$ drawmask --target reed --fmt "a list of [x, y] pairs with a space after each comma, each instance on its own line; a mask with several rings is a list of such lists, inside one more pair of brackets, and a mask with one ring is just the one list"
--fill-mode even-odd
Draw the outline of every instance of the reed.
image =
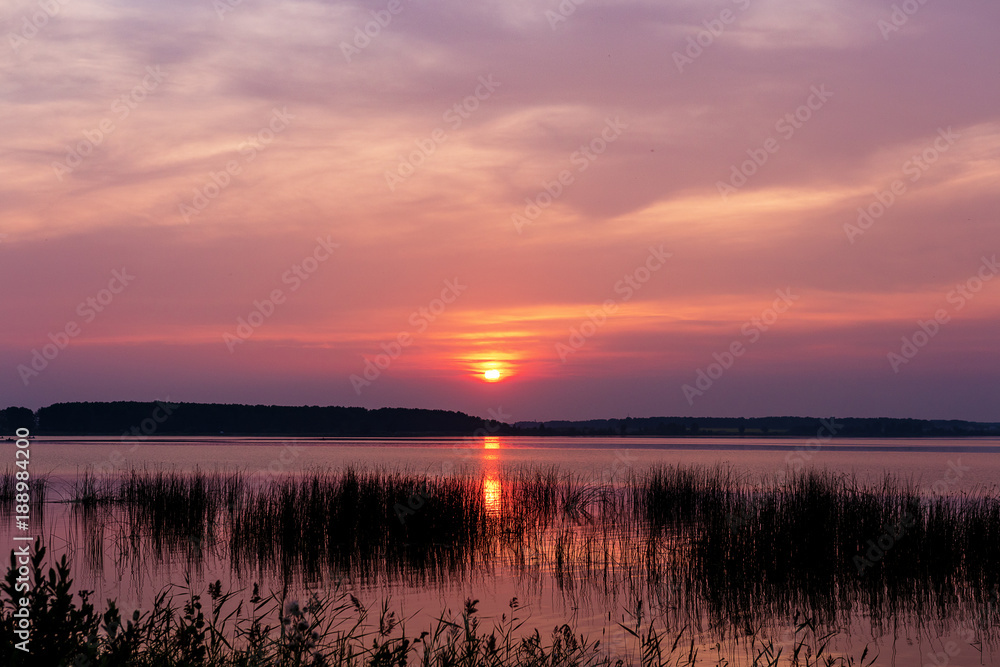
[[121, 517], [121, 544], [129, 545], [137, 562], [144, 547], [161, 556], [179, 552], [196, 561], [209, 552], [228, 559], [236, 573], [270, 574], [290, 585], [322, 580], [324, 573], [339, 572], [354, 577], [422, 582], [465, 573], [499, 562], [517, 572], [549, 567], [566, 595], [597, 587], [604, 593], [669, 601], [681, 613], [704, 613], [717, 626], [759, 627], [805, 608], [822, 628], [836, 627], [848, 610], [862, 611], [876, 626], [904, 613], [927, 617], [947, 611], [971, 611], [1000, 598], [1000, 568], [995, 568], [995, 554], [1000, 552], [1000, 498], [994, 490], [977, 489], [949, 498], [922, 498], [913, 483], [890, 476], [866, 486], [851, 477], [814, 471], [774, 483], [740, 477], [731, 467], [656, 467], [613, 483], [593, 482], [552, 469], [517, 468], [494, 475], [431, 476], [412, 472], [384, 470], [317, 470], [266, 481], [243, 472], [131, 470], [113, 484], [84, 474], [77, 486], [77, 502], [84, 506], [109, 506]]
[[48, 476], [31, 473], [29, 478], [26, 482], [28, 489], [18, 488], [18, 483], [23, 481], [17, 478], [17, 473], [22, 471], [8, 466], [0, 474], [0, 508], [0, 512], [6, 512], [7, 516], [16, 503], [18, 494], [26, 492], [30, 494], [29, 505], [40, 507], [44, 505], [49, 485]]
[[[103, 612], [96, 609], [87, 591], [71, 594], [70, 565], [64, 556], [45, 577], [45, 547], [36, 542], [28, 566], [37, 585], [27, 594], [17, 591], [18, 566], [13, 559], [0, 588], [0, 631], [12, 636], [16, 623], [13, 600], [26, 596], [32, 612], [31, 653], [17, 651], [13, 642], [0, 643], [0, 657], [5, 665], [44, 665], [51, 667], [91, 665], [246, 667], [386, 667], [412, 664], [427, 667], [623, 667], [627, 664], [654, 667], [693, 667], [697, 665], [730, 666], [718, 644], [715, 659], [698, 658], [704, 644], [688, 625], [675, 630], [644, 619], [641, 608], [619, 625], [624, 639], [622, 650], [613, 651], [564, 624], [547, 633], [527, 629], [516, 597], [509, 602], [509, 610], [489, 628], [478, 618], [478, 600], [467, 599], [457, 615], [445, 609], [430, 626], [413, 629], [389, 610], [389, 601], [366, 605], [351, 594], [337, 590], [300, 601], [278, 594], [260, 596], [257, 585], [247, 600], [238, 592], [223, 592], [219, 580], [198, 592], [189, 584], [166, 588], [157, 595], [151, 609], [125, 616], [112, 599]], [[745, 667], [819, 667], [871, 667], [877, 657], [866, 645], [858, 658], [832, 652], [833, 633], [820, 633], [809, 617], [798, 623], [785, 661], [780, 661], [784, 648], [762, 633], [743, 636], [731, 644], [729, 656], [737, 655]]]

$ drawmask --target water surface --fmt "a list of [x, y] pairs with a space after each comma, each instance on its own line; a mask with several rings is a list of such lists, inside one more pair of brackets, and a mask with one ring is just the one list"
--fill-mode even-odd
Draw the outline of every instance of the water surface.
[[[36, 438], [31, 445], [32, 474], [49, 474], [52, 485], [50, 500], [69, 499], [73, 483], [86, 469], [111, 479], [132, 469], [191, 471], [242, 471], [261, 484], [319, 470], [372, 469], [442, 475], [482, 476], [486, 504], [496, 503], [503, 492], [498, 483], [505, 471], [555, 468], [583, 483], [613, 484], [657, 465], [726, 466], [747, 482], [781, 479], [790, 472], [815, 468], [852, 476], [867, 484], [889, 473], [912, 481], [928, 494], [957, 497], [995, 487], [1000, 479], [1000, 439], [856, 439], [827, 441], [774, 438], [520, 438], [506, 437], [460, 438], [331, 439], [220, 437], [166, 438]], [[51, 544], [56, 554], [68, 553], [73, 561], [77, 585], [97, 591], [96, 599], [117, 598], [121, 607], [143, 607], [163, 585], [191, 579], [196, 586], [218, 578], [231, 588], [244, 588], [255, 582], [277, 589], [290, 579], [295, 587], [327, 590], [337, 586], [373, 603], [388, 595], [401, 615], [427, 620], [445, 608], [458, 609], [467, 597], [479, 599], [484, 617], [510, 613], [508, 602], [516, 596], [530, 625], [545, 628], [566, 622], [613, 645], [626, 639], [616, 621], [626, 620], [641, 599], [646, 608], [665, 612], [678, 601], [629, 569], [636, 557], [630, 535], [610, 535], [611, 545], [595, 551], [594, 540], [609, 539], [607, 530], [595, 532], [585, 525], [553, 527], [540, 546], [491, 554], [472, 565], [444, 571], [362, 572], [340, 567], [321, 574], [279, 572], [251, 564], [237, 564], [207, 544], [196, 544], [205, 557], [191, 560], [190, 551], [144, 545], [125, 556], [123, 518], [112, 511], [82, 516], [67, 503], [50, 502], [32, 528]], [[897, 664], [914, 664], [937, 651], [935, 641], [960, 640], [964, 651], [948, 658], [951, 665], [991, 664], [963, 639], [963, 618], [938, 627], [932, 615], [923, 619], [901, 618], [896, 637], [879, 637], [882, 644], [897, 654]], [[871, 619], [858, 613], [842, 628], [846, 650], [882, 633], [871, 629]], [[685, 612], [696, 627], [706, 624], [702, 613], [694, 609]], [[790, 637], [790, 620], [771, 629], [774, 635]], [[611, 563], [594, 564], [596, 553], [610, 554]], [[551, 555], [560, 550], [563, 560], [557, 563]], [[706, 626], [705, 643], [711, 643], [711, 633]], [[681, 617], [673, 608], [672, 621]]]

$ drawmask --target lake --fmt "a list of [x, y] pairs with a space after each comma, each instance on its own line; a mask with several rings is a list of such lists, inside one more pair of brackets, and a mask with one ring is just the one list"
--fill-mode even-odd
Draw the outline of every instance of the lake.
[[[989, 639], [996, 627], [995, 590], [981, 590], [984, 578], [942, 581], [889, 564], [917, 539], [896, 536], [900, 546], [886, 551], [885, 562], [851, 580], [855, 552], [834, 554], [829, 562], [783, 564], [775, 557], [766, 564], [795, 585], [752, 582], [753, 572], [733, 581], [734, 562], [696, 549], [733, 549], [750, 544], [779, 508], [763, 489], [785, 482], [791, 472], [817, 471], [854, 478], [859, 486], [877, 486], [887, 473], [910, 482], [928, 499], [945, 504], [998, 495], [1000, 439], [855, 439], [823, 442], [773, 438], [511, 438], [284, 439], [223, 437], [180, 438], [37, 438], [31, 444], [31, 473], [50, 477], [45, 512], [33, 514], [33, 533], [46, 539], [55, 555], [69, 554], [78, 586], [96, 591], [95, 599], [115, 598], [123, 609], [146, 608], [159, 588], [190, 578], [196, 589], [220, 578], [224, 589], [244, 589], [259, 582], [264, 590], [323, 591], [337, 586], [369, 604], [386, 600], [416, 628], [446, 609], [458, 611], [467, 598], [478, 599], [484, 621], [510, 614], [514, 596], [526, 627], [549, 629], [563, 623], [603, 641], [610, 651], [628, 650], [629, 636], [618, 623], [659, 617], [671, 629], [690, 624], [706, 653], [719, 640], [726, 621], [767, 624], [769, 634], [785, 645], [792, 641], [794, 611], [818, 614], [826, 626], [840, 631], [835, 649], [857, 656], [865, 643], [876, 639], [883, 652], [877, 664], [921, 665], [946, 658], [949, 665], [992, 664], [995, 647]], [[118, 480], [130, 471], [239, 474], [240, 493], [250, 497], [271, 485], [349, 469], [441, 479], [475, 479], [481, 521], [493, 532], [434, 542], [429, 534], [402, 533], [401, 544], [386, 544], [382, 536], [343, 535], [357, 545], [351, 553], [301, 554], [296, 545], [272, 552], [255, 542], [245, 517], [227, 524], [223, 508], [197, 529], [197, 539], [180, 539], [171, 530], [112, 505], [83, 508], [70, 502], [77, 482], [86, 472], [101, 485]], [[723, 480], [742, 494], [718, 516], [655, 517], [635, 510], [636, 498], [645, 497], [628, 485], [662, 466], [726, 471]], [[526, 503], [522, 488], [538, 472], [569, 486], [576, 499], [526, 526], [519, 514], [516, 531], [503, 517]], [[441, 488], [397, 496], [376, 508], [373, 531], [430, 521], [431, 503]], [[703, 542], [699, 537], [716, 518], [723, 522], [723, 542]], [[265, 521], [266, 510], [239, 515]], [[872, 541], [881, 539], [882, 526], [872, 529]], [[999, 538], [992, 534], [981, 538], [990, 545]]]

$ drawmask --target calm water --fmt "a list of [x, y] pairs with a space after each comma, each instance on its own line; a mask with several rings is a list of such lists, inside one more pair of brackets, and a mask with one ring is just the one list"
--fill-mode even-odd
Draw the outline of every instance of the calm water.
[[[209, 557], [193, 564], [178, 554], [162, 556], [147, 548], [140, 559], [122, 558], [119, 519], [111, 513], [82, 522], [61, 499], [67, 498], [77, 475], [89, 468], [102, 475], [116, 475], [130, 468], [188, 471], [240, 470], [261, 482], [309, 471], [353, 467], [426, 473], [485, 475], [485, 494], [500, 494], [490, 483], [504, 470], [553, 466], [584, 481], [610, 483], [658, 464], [728, 465], [748, 480], [774, 480], [793, 468], [818, 468], [856, 476], [862, 482], [881, 478], [886, 472], [910, 479], [929, 492], [958, 495], [1000, 484], [1000, 439], [877, 439], [832, 441], [816, 449], [814, 441], [781, 439], [537, 438], [481, 438], [342, 440], [219, 437], [178, 439], [152, 438], [139, 442], [112, 438], [58, 438], [34, 440], [31, 447], [32, 474], [48, 474], [53, 485], [43, 519], [33, 526], [57, 554], [68, 553], [75, 566], [76, 586], [96, 590], [96, 599], [117, 598], [123, 608], [143, 607], [165, 583], [182, 583], [186, 574], [198, 585], [219, 578], [232, 589], [262, 582], [264, 589], [281, 587], [275, 574], [249, 568], [236, 573], [227, 558]], [[507, 601], [517, 595], [530, 626], [547, 629], [566, 621], [613, 646], [625, 639], [617, 623], [639, 598], [656, 609], [656, 602], [644, 583], [615, 580], [621, 571], [613, 567], [603, 569], [612, 577], [566, 576], [543, 557], [529, 555], [514, 566], [509, 559], [489, 559], [445, 576], [365, 576], [349, 571], [332, 572], [308, 585], [319, 590], [338, 584], [371, 604], [389, 595], [396, 610], [418, 626], [446, 608], [458, 610], [466, 597], [478, 598], [485, 619], [509, 612]], [[959, 636], [962, 631], [903, 626], [894, 637], [882, 637], [883, 657], [878, 664], [924, 665], [951, 640], [962, 649], [947, 659], [950, 665], [994, 664], [988, 651], [982, 655]], [[840, 646], [856, 657], [872, 634], [867, 619], [858, 615], [846, 629]], [[775, 634], [790, 634], [777, 626]], [[0, 531], [9, 533], [9, 520]]]
[[498, 466], [557, 466], [562, 470], [597, 479], [656, 464], [712, 465], [731, 464], [754, 479], [779, 475], [788, 468], [787, 458], [802, 465], [855, 474], [862, 480], [889, 472], [932, 483], [947, 473], [952, 461], [972, 468], [963, 475], [963, 487], [1000, 484], [1000, 438], [952, 439], [855, 439], [816, 444], [808, 440], [751, 438], [739, 439], [688, 438], [421, 438], [357, 440], [205, 437], [178, 439], [152, 437], [140, 442], [115, 438], [49, 438], [35, 440], [32, 449], [32, 471], [50, 474], [54, 481], [74, 479], [78, 472], [89, 466], [99, 471], [118, 471], [132, 467], [166, 467], [180, 470], [209, 469], [237, 469], [268, 475], [350, 465], [402, 469], [439, 474], [450, 470], [476, 472]]

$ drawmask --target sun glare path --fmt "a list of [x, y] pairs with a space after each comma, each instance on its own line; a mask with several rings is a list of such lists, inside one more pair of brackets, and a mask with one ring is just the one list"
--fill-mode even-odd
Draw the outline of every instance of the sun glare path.
[[487, 436], [484, 440], [484, 452], [482, 457], [483, 469], [483, 500], [486, 511], [493, 516], [500, 513], [502, 502], [502, 485], [500, 479], [499, 452], [495, 451], [501, 448], [500, 438], [496, 436]]
[[493, 515], [499, 514], [501, 508], [502, 498], [502, 490], [499, 475], [495, 474], [490, 474], [484, 477], [483, 482], [484, 505], [487, 512]]

